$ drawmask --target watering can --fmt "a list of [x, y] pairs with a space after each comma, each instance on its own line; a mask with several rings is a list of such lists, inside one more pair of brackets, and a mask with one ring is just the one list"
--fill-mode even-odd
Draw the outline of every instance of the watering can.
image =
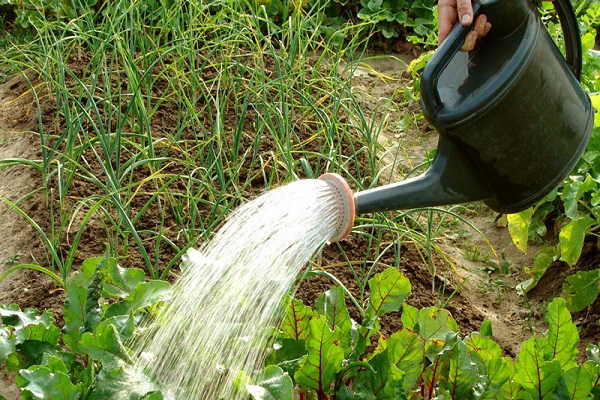
[[473, 4], [475, 16], [484, 13], [492, 25], [490, 32], [478, 42], [475, 50], [468, 52], [459, 51], [470, 28], [457, 24], [426, 65], [421, 77], [421, 104], [424, 116], [440, 134], [436, 154], [428, 170], [422, 175], [395, 183], [355, 193], [352, 199], [348, 198], [349, 189], [329, 174], [324, 178], [337, 183], [345, 197], [345, 204], [353, 208], [356, 214], [482, 201], [495, 211], [502, 213], [515, 213], [530, 207], [549, 193], [567, 176], [579, 159], [587, 144], [593, 124], [593, 113], [590, 100], [578, 82], [581, 70], [582, 50], [577, 22], [570, 0], [554, 0], [564, 34], [566, 57], [562, 55], [544, 26], [536, 8], [527, 0], [476, 0]]

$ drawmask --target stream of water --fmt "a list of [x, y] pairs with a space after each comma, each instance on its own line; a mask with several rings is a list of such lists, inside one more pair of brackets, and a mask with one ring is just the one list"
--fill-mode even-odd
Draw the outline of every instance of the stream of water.
[[210, 400], [247, 398], [247, 393], [237, 393], [233, 383], [241, 370], [252, 378], [253, 372], [262, 367], [269, 343], [269, 330], [279, 322], [283, 302], [298, 275], [315, 254], [336, 232], [340, 219], [339, 194], [334, 187], [322, 180], [309, 179], [297, 181], [267, 192], [236, 210], [223, 227], [200, 251], [190, 250], [181, 276], [175, 284], [173, 299], [161, 312], [153, 323], [146, 327], [141, 337], [133, 346], [137, 359], [133, 369], [153, 378], [168, 398]]

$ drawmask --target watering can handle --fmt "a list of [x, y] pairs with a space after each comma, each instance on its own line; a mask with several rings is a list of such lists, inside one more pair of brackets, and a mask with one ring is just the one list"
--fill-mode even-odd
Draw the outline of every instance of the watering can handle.
[[[428, 63], [432, 67], [425, 69], [421, 78], [421, 84], [422, 96], [431, 100], [431, 104], [426, 106], [429, 115], [434, 115], [443, 105], [437, 90], [437, 82], [440, 75], [454, 56], [461, 48], [467, 35], [471, 30], [473, 26], [463, 26], [458, 22], [452, 29], [448, 36], [433, 55]], [[566, 53], [565, 58], [566, 62], [576, 79], [579, 80], [581, 76], [582, 62], [582, 47], [577, 19], [572, 5], [570, 0], [553, 0], [557, 14], [559, 18], [564, 36]], [[481, 5], [477, 2], [473, 2], [473, 9], [474, 13], [473, 22], [482, 12]]]
[[[434, 115], [443, 105], [437, 90], [437, 81], [442, 72], [455, 55], [461, 48], [468, 33], [472, 30], [472, 26], [464, 26], [459, 23], [456, 23], [446, 38], [434, 53], [428, 63], [429, 68], [425, 69], [421, 77], [421, 86], [422, 96], [430, 99], [432, 105], [424, 105], [430, 111], [426, 115]], [[477, 2], [473, 2], [473, 20], [474, 22], [481, 13], [481, 5]]]
[[577, 18], [571, 2], [570, 0], [554, 0], [553, 3], [559, 19], [563, 33], [565, 42], [565, 59], [570, 69], [577, 80], [580, 80], [582, 67], [582, 47]]

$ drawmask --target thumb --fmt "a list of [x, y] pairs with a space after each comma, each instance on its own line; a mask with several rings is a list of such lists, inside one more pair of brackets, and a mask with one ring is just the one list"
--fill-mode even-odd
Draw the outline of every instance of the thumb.
[[471, 24], [473, 19], [473, 8], [470, 0], [457, 0], [457, 9], [460, 20], [463, 26], [467, 26]]

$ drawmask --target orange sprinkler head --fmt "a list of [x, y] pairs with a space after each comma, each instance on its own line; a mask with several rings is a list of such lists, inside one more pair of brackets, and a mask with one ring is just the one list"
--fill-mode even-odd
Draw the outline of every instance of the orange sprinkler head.
[[335, 224], [337, 228], [335, 234], [328, 240], [332, 243], [341, 241], [348, 236], [352, 229], [354, 223], [355, 213], [355, 206], [353, 194], [346, 180], [339, 175], [334, 173], [327, 173], [320, 176], [318, 179], [323, 180], [336, 190], [338, 196], [333, 210], [336, 214]]

